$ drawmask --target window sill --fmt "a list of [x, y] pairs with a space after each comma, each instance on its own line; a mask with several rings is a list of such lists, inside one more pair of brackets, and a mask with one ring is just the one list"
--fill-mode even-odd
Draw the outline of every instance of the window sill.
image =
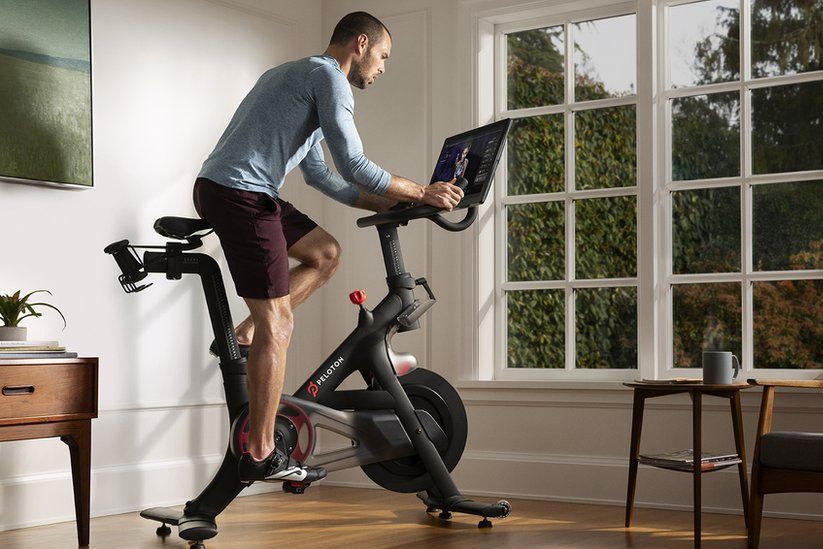
[[553, 389], [558, 390], [605, 390], [614, 391], [631, 390], [623, 385], [624, 381], [620, 380], [585, 380], [581, 379], [573, 380], [471, 380], [463, 379], [454, 383], [455, 388], [466, 390], [476, 389], [515, 390]]

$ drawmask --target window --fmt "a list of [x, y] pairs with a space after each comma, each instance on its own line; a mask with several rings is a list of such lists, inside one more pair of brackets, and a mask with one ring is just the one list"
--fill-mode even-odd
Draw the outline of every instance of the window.
[[823, 5], [820, 1], [710, 0], [698, 2], [670, 2], [662, 11], [661, 50], [666, 52], [662, 87], [666, 142], [663, 152], [670, 227], [670, 253], [666, 284], [670, 333], [666, 334], [670, 368], [700, 368], [702, 349], [731, 350], [740, 357], [745, 372], [761, 374], [764, 369], [823, 369], [823, 154], [823, 60], [820, 53], [823, 42]]
[[[733, 350], [741, 359], [745, 375], [818, 375], [823, 366], [823, 113], [823, 0], [666, 0], [619, 4], [603, 0], [604, 7], [559, 14], [548, 11], [525, 20], [496, 13], [480, 23], [477, 103], [481, 119], [510, 117], [515, 121], [495, 187], [495, 204], [489, 209], [492, 230], [479, 227], [479, 375], [504, 379], [624, 379], [694, 375], [704, 349]], [[483, 81], [494, 85], [494, 97], [484, 91]]]
[[497, 34], [503, 68], [498, 76], [504, 89], [496, 117], [514, 119], [505, 160], [505, 185], [498, 179], [497, 200], [501, 207], [497, 229], [498, 331], [498, 377], [529, 377], [529, 371], [595, 377], [585, 371], [608, 369], [633, 370], [637, 368], [637, 237], [635, 14], [601, 12], [598, 16], [568, 17], [545, 24], [500, 28]]

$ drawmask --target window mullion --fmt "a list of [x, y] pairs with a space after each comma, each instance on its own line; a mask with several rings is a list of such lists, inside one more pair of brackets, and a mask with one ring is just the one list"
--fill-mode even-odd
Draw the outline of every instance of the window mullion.
[[742, 248], [741, 253], [743, 276], [741, 291], [742, 322], [741, 349], [743, 355], [741, 367], [746, 372], [750, 372], [754, 369], [753, 348], [753, 286], [749, 278], [753, 269], [752, 253], [753, 253], [752, 209], [751, 205], [752, 191], [749, 179], [752, 175], [751, 140], [752, 123], [751, 112], [751, 94], [747, 86], [751, 78], [751, 0], [740, 0], [740, 37], [741, 41], [740, 62], [740, 100], [741, 108], [740, 117], [741, 147], [740, 156], [742, 164], [741, 169], [742, 180], [741, 185], [741, 238]]
[[[565, 278], [567, 282], [564, 295], [565, 310], [565, 370], [575, 370], [576, 362], [575, 305], [575, 293], [569, 282], [574, 280], [575, 264], [575, 215], [574, 202], [567, 193], [564, 203], [565, 221], [566, 253]], [[574, 100], [574, 46], [573, 27], [570, 22], [565, 22], [565, 92], [564, 131], [565, 190], [568, 194], [575, 189], [574, 114], [569, 106]]]
[[657, 297], [656, 307], [662, 329], [658, 335], [658, 349], [655, 378], [660, 378], [673, 367], [673, 313], [672, 286], [668, 281], [672, 273], [672, 240], [671, 193], [667, 188], [672, 178], [671, 160], [672, 152], [671, 113], [670, 102], [667, 96], [669, 81], [667, 29], [669, 10], [663, 1], [658, 8], [657, 19], [657, 77], [656, 81], [659, 100], [657, 107], [659, 135], [663, 139], [656, 176], [657, 184], [654, 189], [655, 201], [655, 208], [662, 223], [659, 242], [657, 247], [658, 275], [657, 280], [662, 291]]
[[655, 366], [659, 359], [657, 342], [659, 326], [654, 294], [655, 260], [655, 249], [659, 232], [655, 228], [659, 221], [655, 214], [654, 194], [655, 171], [658, 164], [656, 158], [657, 150], [655, 120], [656, 75], [655, 58], [655, 25], [656, 5], [655, 0], [641, 0], [638, 4], [636, 31], [637, 51], [636, 67], [637, 81], [636, 125], [637, 176], [636, 185], [637, 215], [637, 329], [638, 373], [640, 378], [655, 378]]

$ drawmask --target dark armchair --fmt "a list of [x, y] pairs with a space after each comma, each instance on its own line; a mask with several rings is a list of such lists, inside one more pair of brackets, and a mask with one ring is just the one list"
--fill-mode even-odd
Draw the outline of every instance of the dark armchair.
[[749, 384], [762, 386], [763, 390], [751, 478], [749, 547], [757, 549], [759, 543], [764, 494], [792, 492], [823, 492], [823, 433], [787, 432], [771, 432], [773, 409], [775, 387], [823, 388], [823, 380], [762, 380], [750, 379]]

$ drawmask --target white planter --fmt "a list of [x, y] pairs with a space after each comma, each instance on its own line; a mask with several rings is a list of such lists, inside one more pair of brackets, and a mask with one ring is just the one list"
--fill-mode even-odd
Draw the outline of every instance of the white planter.
[[27, 338], [27, 327], [0, 326], [0, 341], [25, 341]]

